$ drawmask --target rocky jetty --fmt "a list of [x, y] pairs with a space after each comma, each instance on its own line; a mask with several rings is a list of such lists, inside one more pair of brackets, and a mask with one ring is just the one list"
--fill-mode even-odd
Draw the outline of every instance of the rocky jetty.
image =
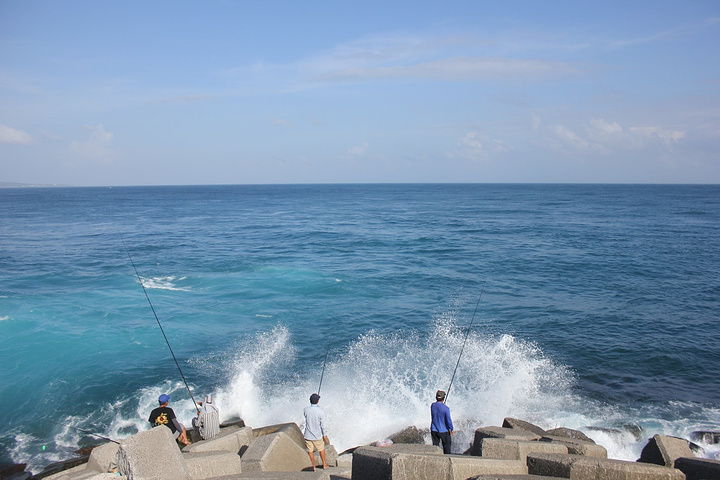
[[[544, 480], [552, 478], [586, 480], [687, 480], [720, 479], [720, 461], [698, 458], [690, 440], [657, 434], [649, 440], [637, 462], [608, 459], [606, 449], [581, 432], [562, 427], [547, 431], [524, 420], [506, 418], [501, 426], [486, 426], [476, 429], [472, 446], [462, 455], [444, 455], [441, 448], [425, 444], [427, 432], [412, 426], [382, 441], [348, 450], [339, 455], [331, 444], [326, 447], [328, 468], [314, 470], [306, 451], [303, 436], [297, 424], [289, 423], [253, 428], [240, 421], [222, 425], [219, 436], [209, 440], [199, 440], [180, 449], [167, 427], [156, 427], [115, 443], [108, 443], [92, 449], [88, 455], [50, 466], [43, 472], [34, 476], [17, 468], [4, 470], [3, 480], [39, 479], [58, 480], [233, 480], [237, 479], [312, 480]], [[702, 439], [715, 439], [715, 432], [701, 432]], [[322, 464], [316, 455], [316, 465]]]

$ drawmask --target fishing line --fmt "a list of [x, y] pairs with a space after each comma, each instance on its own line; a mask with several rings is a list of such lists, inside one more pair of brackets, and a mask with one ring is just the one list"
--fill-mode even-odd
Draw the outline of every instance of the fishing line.
[[130, 260], [148, 302], [151, 308], [155, 318], [164, 338], [174, 360], [190, 396], [195, 406], [195, 409], [199, 411], [199, 408], [193, 396], [190, 388], [171, 346], [159, 319], [142, 280], [132, 258], [122, 235], [118, 230], [119, 234], [124, 247]]
[[319, 395], [322, 384], [324, 373], [328, 356], [329, 350], [329, 346], [328, 349], [327, 348], [326, 353], [323, 366], [321, 375], [320, 382], [317, 393]]
[[470, 331], [481, 299], [484, 291], [484, 286], [479, 297], [470, 323], [468, 327], [462, 347], [448, 388], [446, 394], [445, 398], [445, 402], [447, 402], [447, 399], [459, 365]]

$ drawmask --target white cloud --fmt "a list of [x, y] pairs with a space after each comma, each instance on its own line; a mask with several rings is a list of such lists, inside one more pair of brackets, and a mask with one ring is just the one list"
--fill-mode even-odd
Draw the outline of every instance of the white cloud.
[[615, 134], [622, 133], [623, 129], [617, 122], [610, 123], [605, 121], [604, 119], [592, 119], [590, 123], [593, 128], [597, 131], [603, 134], [607, 135], [611, 135]]
[[629, 39], [624, 39], [616, 40], [610, 43], [610, 47], [625, 47], [640, 44], [652, 43], [660, 41], [667, 41], [679, 37], [695, 34], [705, 29], [712, 28], [720, 21], [720, 17], [712, 17], [703, 20], [698, 23], [681, 25], [671, 29], [654, 33], [643, 37], [637, 37]]
[[31, 135], [24, 131], [20, 130], [4, 125], [0, 125], [0, 144], [29, 144], [34, 141]]
[[312, 81], [326, 82], [371, 81], [390, 79], [423, 79], [453, 81], [520, 80], [536, 80], [550, 78], [573, 76], [583, 73], [584, 68], [565, 62], [548, 60], [520, 55], [507, 56], [496, 40], [482, 41], [475, 38], [458, 36], [443, 37], [402, 35], [379, 35], [360, 39], [337, 46], [333, 49], [298, 62], [294, 65]]
[[670, 130], [654, 126], [634, 127], [629, 128], [629, 131], [636, 144], [643, 146], [647, 143], [655, 143], [659, 142], [667, 146], [672, 146], [685, 137], [686, 133], [684, 131]]
[[557, 125], [551, 128], [552, 130], [558, 140], [565, 144], [580, 150], [587, 150], [592, 149], [595, 145], [580, 137], [579, 135], [562, 125]]
[[479, 140], [477, 132], [469, 132], [463, 137], [459, 140], [457, 145], [482, 152], [483, 148], [482, 144]]
[[369, 147], [369, 143], [365, 142], [363, 144], [359, 146], [355, 146], [348, 149], [347, 154], [353, 156], [361, 156], [365, 154]]
[[474, 160], [478, 160], [487, 159], [491, 153], [500, 153], [512, 150], [501, 141], [497, 139], [492, 139], [477, 132], [469, 132], [458, 140], [455, 152], [448, 155], [452, 158], [458, 158]]
[[114, 137], [113, 133], [105, 131], [103, 124], [99, 124], [95, 126], [86, 126], [86, 129], [90, 130], [90, 137], [84, 141], [73, 141], [70, 145], [70, 151], [78, 157], [91, 160], [101, 160], [108, 161], [113, 152], [108, 146]]
[[604, 153], [616, 152], [622, 150], [655, 149], [659, 148], [665, 150], [672, 147], [686, 136], [686, 132], [657, 126], [636, 126], [624, 127], [616, 122], [609, 122], [602, 119], [591, 119], [583, 128], [581, 133], [571, 130], [563, 125], [556, 125], [550, 128], [551, 137], [565, 145], [581, 151], [596, 151]]
[[370, 80], [410, 78], [455, 81], [510, 80], [523, 80], [545, 78], [553, 76], [579, 75], [580, 70], [566, 63], [531, 59], [518, 59], [479, 57], [452, 57], [446, 59], [417, 63], [409, 65], [374, 66], [368, 67], [353, 67], [325, 72], [315, 76], [315, 80], [326, 81], [365, 81]]

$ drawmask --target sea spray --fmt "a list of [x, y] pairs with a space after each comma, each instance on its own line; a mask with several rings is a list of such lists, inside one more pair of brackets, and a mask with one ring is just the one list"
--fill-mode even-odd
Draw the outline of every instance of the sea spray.
[[[404, 331], [382, 334], [371, 331], [351, 342], [342, 352], [328, 359], [321, 405], [328, 415], [332, 440], [339, 450], [376, 441], [410, 425], [426, 430], [429, 425], [429, 406], [436, 390], [446, 388], [463, 339], [463, 332], [449, 321], [438, 320], [430, 336]], [[465, 357], [458, 371], [456, 389], [450, 406], [456, 423], [465, 426], [465, 431], [458, 431], [457, 451], [462, 451], [469, 446], [474, 428], [484, 425], [501, 423], [504, 417], [512, 414], [534, 420], [544, 418], [547, 411], [569, 395], [573, 377], [567, 369], [543, 357], [537, 347], [507, 335], [496, 336], [474, 333], [468, 337]], [[223, 415], [239, 415], [251, 426], [294, 421], [300, 423], [302, 410], [315, 387], [320, 371], [308, 370], [290, 379], [278, 372], [291, 366], [294, 351], [288, 329], [277, 326], [270, 332], [259, 335], [254, 342], [250, 342], [233, 361], [233, 372], [227, 386], [215, 393]]]
[[[698, 418], [677, 417], [660, 424], [653, 420], [668, 412], [662, 407], [641, 412], [625, 411], [581, 397], [575, 393], [575, 375], [570, 369], [546, 357], [537, 345], [506, 334], [493, 335], [478, 331], [469, 336], [454, 388], [453, 398], [449, 403], [456, 428], [453, 451], [459, 454], [468, 448], [474, 437], [474, 430], [480, 426], [500, 425], [507, 416], [525, 419], [547, 429], [563, 426], [580, 430], [608, 449], [609, 458], [635, 461], [649, 437], [656, 433], [689, 436], [693, 426], [701, 425], [708, 410], [697, 408]], [[421, 429], [429, 429], [429, 408], [436, 390], [446, 387], [453, 366], [452, 362], [461, 346], [464, 332], [444, 314], [435, 322], [429, 336], [401, 330], [383, 334], [371, 331], [362, 335], [328, 359], [320, 405], [327, 413], [331, 440], [339, 451], [380, 440], [411, 425]], [[288, 328], [279, 326], [270, 331], [260, 334], [233, 359], [229, 384], [216, 393], [223, 415], [239, 415], [248, 425], [255, 426], [287, 422], [302, 424], [302, 410], [315, 390], [320, 365], [314, 365], [289, 379], [285, 370], [294, 360], [295, 349]], [[717, 448], [710, 445], [706, 450], [711, 458]], [[640, 432], [636, 437], [632, 432], [636, 429]]]
[[291, 342], [289, 330], [282, 326], [276, 326], [272, 330], [261, 333], [243, 344], [237, 344], [237, 350], [227, 366], [228, 383], [215, 393], [216, 403], [225, 417], [240, 416], [247, 424], [256, 426], [266, 424], [278, 415], [274, 410], [278, 402], [283, 403], [285, 399], [283, 381], [291, 370], [295, 355], [295, 348]]
[[[454, 454], [468, 449], [477, 427], [500, 424], [508, 416], [525, 419], [547, 429], [563, 426], [580, 430], [608, 449], [609, 458], [635, 461], [648, 438], [657, 433], [688, 438], [693, 430], [710, 429], [719, 412], [695, 404], [676, 402], [663, 406], [621, 411], [617, 408], [580, 397], [574, 391], [574, 374], [570, 369], [547, 358], [536, 345], [506, 334], [494, 335], [480, 330], [470, 333], [453, 388], [453, 397], [449, 403], [456, 429], [453, 445]], [[320, 405], [327, 413], [331, 440], [338, 451], [380, 440], [411, 425], [421, 429], [429, 429], [429, 408], [436, 390], [446, 388], [464, 336], [462, 329], [447, 315], [440, 315], [428, 335], [402, 330], [383, 334], [372, 331], [360, 336], [328, 357]], [[221, 412], [221, 421], [240, 416], [249, 425], [254, 427], [294, 421], [302, 426], [302, 410], [317, 387], [321, 364], [297, 366], [297, 350], [289, 329], [281, 324], [272, 328], [237, 342], [230, 355], [213, 357], [213, 362], [223, 361], [226, 379], [212, 393]], [[8, 432], [14, 436], [13, 461], [29, 464], [29, 470], [38, 471], [46, 464], [72, 457], [76, 446], [101, 443], [72, 427], [82, 428], [118, 440], [150, 428], [147, 417], [162, 393], [172, 394], [171, 406], [182, 423], [189, 427], [196, 412], [181, 381], [165, 381], [128, 394], [120, 393], [114, 402], [99, 405], [87, 416], [68, 416], [54, 428], [53, 440], [47, 450], [37, 453], [46, 441], [20, 432]], [[717, 458], [720, 453], [717, 445], [702, 445], [708, 458]], [[635, 438], [626, 427], [632, 423], [642, 432]], [[194, 363], [202, 366], [208, 359], [196, 359]]]

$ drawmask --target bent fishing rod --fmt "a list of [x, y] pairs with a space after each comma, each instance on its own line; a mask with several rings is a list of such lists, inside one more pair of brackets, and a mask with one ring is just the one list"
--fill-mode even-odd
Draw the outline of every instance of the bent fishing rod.
[[483, 288], [477, 302], [476, 306], [466, 333], [465, 337], [454, 371], [448, 388], [446, 394], [445, 399], [446, 403], [449, 396], [450, 390], [456, 374], [469, 334], [471, 330], [474, 319], [481, 299], [484, 291], [484, 286]]
[[199, 411], [199, 408], [194, 398], [190, 388], [171, 346], [159, 319], [142, 280], [131, 256], [128, 248], [121, 233], [118, 231], [122, 242], [138, 279], [160, 329], [177, 367], [179, 372], [197, 411]]

